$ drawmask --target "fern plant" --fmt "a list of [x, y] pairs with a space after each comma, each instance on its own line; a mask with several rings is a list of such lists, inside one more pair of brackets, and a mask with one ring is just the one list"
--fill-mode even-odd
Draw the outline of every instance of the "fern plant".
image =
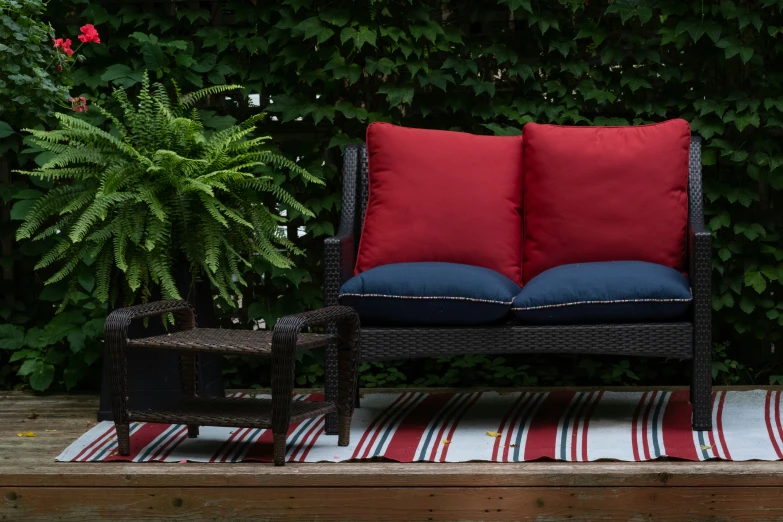
[[81, 260], [94, 260], [96, 297], [105, 302], [112, 296], [111, 273], [122, 273], [125, 301], [147, 300], [153, 287], [159, 287], [164, 299], [181, 299], [172, 270], [173, 261], [186, 262], [195, 279], [206, 278], [229, 304], [241, 295], [241, 265], [250, 266], [250, 256], [258, 255], [276, 267], [292, 267], [292, 254], [300, 253], [279, 227], [285, 220], [278, 211], [282, 205], [309, 217], [313, 214], [273, 181], [272, 174], [282, 168], [310, 182], [323, 183], [302, 168], [264, 145], [269, 137], [253, 137], [255, 122], [264, 115], [207, 135], [194, 105], [199, 99], [234, 89], [239, 86], [215, 86], [182, 96], [176, 88], [172, 97], [161, 83], [150, 85], [146, 74], [137, 100], [131, 102], [123, 88], [112, 93], [123, 113], [119, 118], [97, 105], [97, 109], [113, 122], [115, 131], [109, 132], [69, 114], [57, 114], [59, 127], [51, 131], [27, 129], [33, 142], [54, 156], [37, 170], [21, 172], [58, 183], [29, 210], [16, 238], [57, 238], [53, 248], [37, 263], [37, 269], [53, 266], [47, 285], [69, 278], [70, 290], [61, 306], [67, 305], [77, 288], [74, 270]]

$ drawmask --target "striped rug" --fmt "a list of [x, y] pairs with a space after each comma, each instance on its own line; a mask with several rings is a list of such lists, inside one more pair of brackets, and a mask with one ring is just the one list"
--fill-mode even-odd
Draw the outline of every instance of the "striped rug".
[[[324, 434], [324, 418], [310, 419], [290, 427], [287, 458], [289, 462], [344, 461], [379, 457], [395, 461], [463, 462], [468, 461], [522, 462], [545, 458], [570, 461], [610, 460], [639, 461], [668, 457], [690, 460], [783, 460], [783, 429], [781, 425], [781, 391], [764, 390], [716, 392], [713, 397], [713, 431], [692, 432], [688, 391], [608, 392], [575, 392], [571, 391], [500, 393], [495, 392], [367, 394], [353, 417], [350, 447], [337, 447], [337, 437]], [[119, 457], [113, 424], [102, 421], [59, 454], [57, 461], [78, 462], [112, 461], [157, 462], [271, 462], [273, 437], [270, 430], [202, 427], [199, 439], [188, 439], [186, 426], [139, 423], [131, 425], [131, 456]], [[295, 400], [320, 401], [322, 396], [299, 395]]]

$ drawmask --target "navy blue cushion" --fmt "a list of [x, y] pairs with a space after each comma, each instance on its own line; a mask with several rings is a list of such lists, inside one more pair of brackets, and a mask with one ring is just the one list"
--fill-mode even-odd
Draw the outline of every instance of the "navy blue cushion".
[[512, 309], [521, 321], [537, 323], [579, 323], [663, 320], [680, 317], [689, 309], [692, 299], [687, 278], [681, 273], [666, 266], [640, 261], [614, 261], [563, 265], [547, 270], [530, 280], [513, 302]]
[[417, 262], [382, 265], [363, 272], [346, 282], [340, 289], [339, 303], [356, 309], [363, 324], [450, 325], [485, 324], [499, 320], [508, 314], [513, 298], [520, 292], [520, 287], [507, 277], [490, 269], [460, 264], [436, 262]]

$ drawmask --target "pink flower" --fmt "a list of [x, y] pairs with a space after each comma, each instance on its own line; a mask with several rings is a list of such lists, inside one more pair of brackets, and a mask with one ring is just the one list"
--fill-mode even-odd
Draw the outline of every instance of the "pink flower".
[[53, 46], [55, 49], [59, 49], [63, 51], [68, 57], [72, 56], [74, 52], [71, 48], [72, 41], [69, 39], [65, 39], [59, 38], [54, 40], [53, 41]]
[[79, 40], [84, 43], [92, 42], [93, 43], [100, 43], [100, 39], [98, 33], [93, 24], [86, 24], [80, 28], [81, 33], [78, 37]]
[[69, 101], [72, 105], [74, 112], [88, 112], [87, 105], [87, 100], [82, 96], [78, 97], [73, 97], [69, 98]]
[[64, 70], [63, 69], [62, 65], [58, 64], [57, 67], [58, 70], [60, 71]]

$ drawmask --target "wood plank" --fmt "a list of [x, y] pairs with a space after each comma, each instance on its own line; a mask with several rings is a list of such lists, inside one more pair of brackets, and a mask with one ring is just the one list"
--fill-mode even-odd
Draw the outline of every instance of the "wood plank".
[[779, 520], [783, 517], [783, 488], [720, 487], [708, 488], [681, 487], [654, 489], [634, 487], [618, 488], [575, 487], [571, 488], [457, 488], [445, 487], [424, 489], [391, 487], [385, 488], [352, 488], [342, 487], [320, 488], [273, 488], [261, 491], [255, 488], [94, 488], [2, 488], [0, 492], [0, 520], [48, 521], [55, 517], [60, 520], [81, 522], [86, 519], [141, 520], [179, 519], [184, 520], [343, 520], [360, 521], [397, 520], [485, 520], [509, 521], [526, 520], [546, 521], [573, 518], [579, 520], [631, 520], [690, 521], [722, 519], [756, 521]]
[[393, 486], [420, 487], [467, 486], [484, 487], [510, 486], [519, 487], [670, 487], [723, 487], [728, 486], [783, 487], [783, 464], [772, 462], [657, 462], [635, 463], [609, 462], [576, 463], [560, 462], [537, 462], [510, 464], [486, 463], [332, 463], [287, 465], [281, 469], [262, 463], [219, 465], [209, 464], [53, 463], [54, 455], [50, 454], [41, 459], [1, 460], [0, 486], [9, 487], [199, 487], [243, 487], [276, 488], [293, 486], [310, 487], [327, 487], [337, 485], [348, 487], [374, 487]]

